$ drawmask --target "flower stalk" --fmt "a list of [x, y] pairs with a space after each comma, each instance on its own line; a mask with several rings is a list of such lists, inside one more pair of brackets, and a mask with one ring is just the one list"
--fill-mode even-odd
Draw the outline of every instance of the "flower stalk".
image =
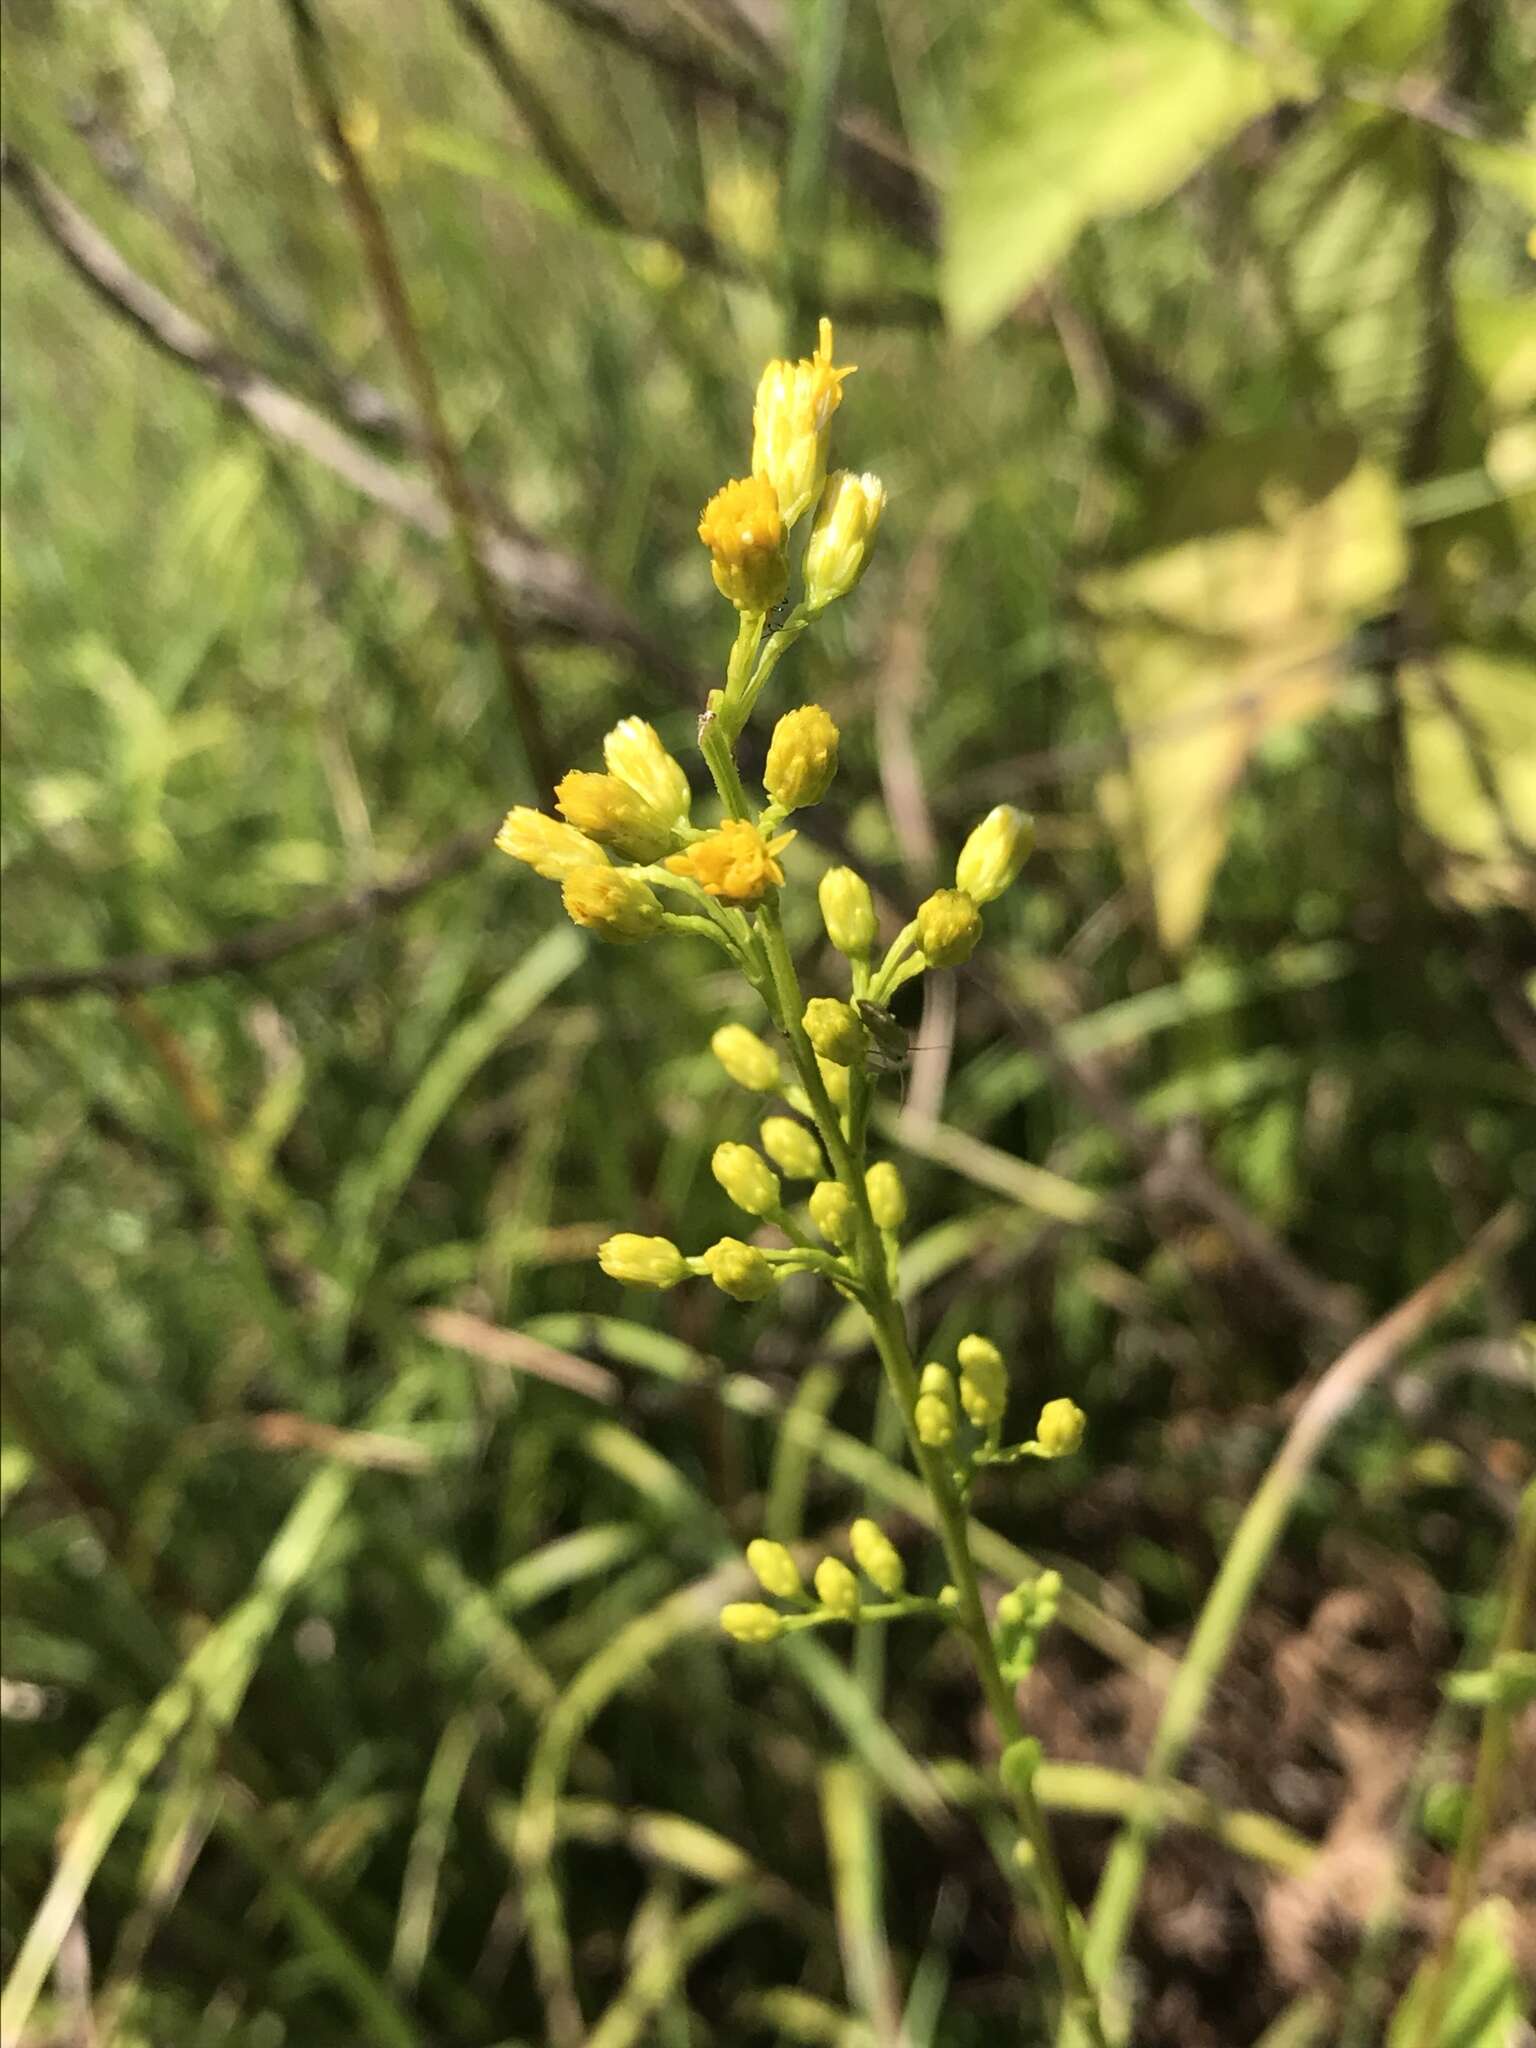
[[[1003, 805], [977, 826], [958, 857], [954, 883], [918, 906], [882, 958], [872, 892], [852, 868], [826, 876], [817, 897], [847, 988], [806, 998], [779, 908], [795, 833], [784, 821], [823, 799], [838, 770], [839, 730], [820, 705], [787, 706], [774, 727], [761, 803], [747, 789], [735, 753], [740, 737], [783, 657], [820, 614], [853, 591], [867, 568], [886, 500], [878, 478], [827, 471], [828, 434], [848, 369], [834, 366], [829, 322], [811, 359], [770, 365], [758, 388], [752, 477], [727, 484], [707, 504], [699, 526], [716, 585], [739, 615], [722, 687], [709, 693], [697, 740], [724, 816], [712, 828], [693, 823], [687, 780], [650, 728], [630, 719], [608, 737], [603, 775], [572, 771], [559, 786], [565, 825], [519, 812], [497, 842], [543, 875], [564, 877], [568, 910], [602, 939], [637, 940], [658, 931], [707, 936], [731, 956], [763, 1003], [788, 1055], [738, 1022], [720, 1026], [710, 1044], [725, 1073], [758, 1104], [775, 1093], [807, 1123], [772, 1115], [759, 1125], [764, 1149], [729, 1139], [714, 1149], [713, 1177], [749, 1225], [690, 1258], [667, 1240], [620, 1234], [601, 1248], [603, 1268], [623, 1284], [663, 1289], [699, 1277], [741, 1303], [765, 1302], [788, 1273], [814, 1273], [861, 1307], [919, 1474], [933, 1498], [946, 1578], [934, 1594], [906, 1586], [906, 1563], [879, 1527], [862, 1516], [849, 1531], [853, 1562], [823, 1557], [807, 1589], [788, 1550], [759, 1537], [746, 1554], [766, 1598], [728, 1604], [721, 1625], [738, 1643], [765, 1646], [799, 1630], [924, 1618], [955, 1630], [967, 1646], [999, 1741], [999, 1784], [1019, 1828], [1015, 1862], [1037, 1901], [1055, 1965], [1064, 2023], [1105, 2048], [1078, 1927], [1034, 1780], [1040, 1747], [1026, 1733], [1017, 1695], [1060, 1591], [1052, 1573], [1013, 1591], [990, 1619], [970, 1547], [966, 1501], [979, 1468], [1072, 1456], [1086, 1419], [1068, 1398], [1046, 1403], [1033, 1436], [1009, 1447], [1002, 1441], [1010, 1378], [1000, 1353], [981, 1335], [962, 1341], [959, 1384], [940, 1362], [918, 1368], [900, 1298], [900, 1247], [908, 1194], [893, 1163], [868, 1158], [869, 1111], [881, 1076], [900, 1064], [901, 1030], [885, 1006], [906, 980], [960, 966], [983, 935], [983, 910], [1012, 883], [1030, 850], [1030, 821]], [[799, 565], [803, 593], [772, 631], [768, 619], [795, 576], [790, 530], [815, 508]], [[813, 1180], [802, 1224], [776, 1169], [792, 1180]], [[684, 892], [685, 910], [664, 908], [664, 891]]]

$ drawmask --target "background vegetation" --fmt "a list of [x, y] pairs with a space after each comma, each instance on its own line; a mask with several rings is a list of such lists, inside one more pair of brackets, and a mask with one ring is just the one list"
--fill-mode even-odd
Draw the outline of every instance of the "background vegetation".
[[[878, 559], [855, 601], [783, 673], [844, 727], [835, 845], [796, 847], [804, 869], [851, 847], [906, 907], [992, 801], [1035, 809], [1041, 847], [980, 968], [919, 1014], [897, 1145], [921, 1219], [911, 1307], [925, 1342], [988, 1328], [1034, 1394], [1073, 1393], [1093, 1418], [1086, 1459], [989, 1481], [975, 1504], [999, 1587], [1038, 1556], [1078, 1595], [1029, 1689], [1074, 1887], [1087, 1900], [1176, 1653], [1303, 1387], [1532, 1183], [1536, 296], [1530, 282], [1532, 20], [1495, 0], [1024, 4], [374, 0], [321, 14], [347, 135], [381, 208], [512, 638], [498, 650], [446, 536], [412, 384], [294, 53], [304, 6], [15, 0], [5, 8], [5, 1682], [3, 1938], [7, 2041], [184, 2044], [971, 2044], [1046, 2039], [1036, 1932], [1015, 1914], [963, 1767], [983, 1738], [962, 1668], [924, 1631], [745, 1655], [712, 1632], [747, 1535], [827, 1532], [869, 1503], [911, 1548], [919, 1503], [858, 1334], [816, 1290], [756, 1311], [697, 1288], [652, 1304], [609, 1287], [591, 1254], [614, 1225], [704, 1242], [729, 1224], [706, 1157], [745, 1115], [706, 1054], [726, 985], [695, 946], [589, 947], [488, 844], [498, 815], [632, 711], [683, 750], [725, 634], [693, 525], [706, 494], [744, 465], [755, 372], [830, 310], [854, 362], [840, 454], [892, 488]], [[1134, 1946], [1137, 2043], [1372, 2042], [1438, 1919], [1477, 1717], [1440, 1699], [1443, 1672], [1487, 1660], [1518, 1494], [1533, 1474], [1531, 1239], [1516, 1215], [1396, 1372], [1361, 1393], [1320, 1449], [1183, 1774], [1192, 1791], [1157, 1851]], [[1527, 1722], [1482, 1866], [1486, 1888], [1531, 1903], [1536, 1735]], [[562, 2009], [541, 1958], [569, 1942], [584, 2013]], [[1486, 2048], [1516, 2002], [1497, 1960]]]

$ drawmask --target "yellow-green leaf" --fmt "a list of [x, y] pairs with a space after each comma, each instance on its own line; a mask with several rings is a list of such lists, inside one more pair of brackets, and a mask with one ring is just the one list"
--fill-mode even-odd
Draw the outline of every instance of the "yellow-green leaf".
[[1276, 99], [1282, 83], [1264, 63], [1200, 21], [1192, 8], [1157, 6], [1150, 0], [1107, 0], [1092, 9], [1047, 8], [1032, 0], [1005, 9], [989, 54], [988, 71], [962, 145], [945, 213], [942, 286], [948, 318], [968, 337], [983, 333], [1062, 256], [1084, 226], [1097, 219], [1130, 213], [1169, 194], [1215, 149]]
[[1129, 772], [1101, 787], [1101, 800], [1133, 871], [1147, 878], [1160, 939], [1177, 952], [1197, 933], [1228, 838], [1231, 804], [1255, 748], [1276, 727], [1312, 716], [1329, 701], [1348, 670], [1352, 629], [1389, 599], [1404, 574], [1406, 555], [1395, 487], [1344, 432], [1305, 437], [1278, 432], [1210, 445], [1186, 458], [1156, 481], [1137, 550], [1128, 562], [1084, 577], [1079, 592], [1096, 618], [1096, 643], [1129, 744]]
[[1529, 658], [1463, 646], [1445, 650], [1434, 661], [1404, 666], [1399, 675], [1404, 737], [1415, 804], [1422, 824], [1447, 852], [1446, 887], [1467, 908], [1485, 908], [1502, 901], [1534, 902], [1530, 857], [1536, 846], [1536, 663]]

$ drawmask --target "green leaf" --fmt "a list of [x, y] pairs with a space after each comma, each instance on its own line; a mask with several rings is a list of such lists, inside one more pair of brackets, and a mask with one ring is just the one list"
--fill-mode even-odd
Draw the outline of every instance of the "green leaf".
[[1425, 2014], [1437, 1958], [1420, 1968], [1392, 2020], [1387, 2048], [1512, 2048], [1523, 2015], [1520, 1983], [1510, 1945], [1511, 1907], [1502, 1899], [1489, 1899], [1466, 1918], [1458, 1931], [1438, 2023], [1431, 2036], [1424, 2036]]
[[1186, 947], [1197, 931], [1227, 843], [1232, 802], [1252, 754], [1270, 732], [1322, 710], [1346, 676], [1352, 628], [1387, 599], [1403, 577], [1405, 554], [1397, 496], [1391, 481], [1343, 431], [1302, 438], [1281, 432], [1210, 444], [1158, 478], [1137, 553], [1124, 565], [1083, 578], [1079, 593], [1098, 619], [1097, 645], [1130, 746], [1129, 773], [1101, 783], [1101, 800], [1133, 870], [1147, 876], [1161, 942], [1172, 952]]
[[1090, 221], [1135, 212], [1172, 192], [1207, 156], [1276, 99], [1281, 81], [1257, 57], [1221, 37], [1185, 8], [1159, 8], [1141, 0], [1108, 0], [1091, 13], [1016, 4], [1008, 8], [990, 49], [987, 75], [965, 135], [945, 213], [941, 288], [949, 321], [963, 336], [979, 336], [1054, 265]]

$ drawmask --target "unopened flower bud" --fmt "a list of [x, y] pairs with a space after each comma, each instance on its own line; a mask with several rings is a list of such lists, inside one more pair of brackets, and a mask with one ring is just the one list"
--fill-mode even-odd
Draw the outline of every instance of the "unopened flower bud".
[[732, 1298], [744, 1302], [753, 1302], [763, 1299], [772, 1289], [774, 1282], [773, 1268], [760, 1250], [738, 1239], [725, 1236], [700, 1255], [700, 1262], [713, 1284]]
[[1035, 1440], [1046, 1457], [1054, 1458], [1073, 1454], [1082, 1443], [1086, 1427], [1086, 1415], [1070, 1398], [1060, 1397], [1047, 1403], [1041, 1411], [1036, 1427]]
[[853, 1242], [855, 1231], [855, 1212], [852, 1197], [840, 1181], [824, 1180], [816, 1185], [808, 1199], [808, 1208], [812, 1223], [819, 1233], [836, 1248], [843, 1249]]
[[757, 1217], [769, 1216], [781, 1208], [781, 1185], [778, 1177], [752, 1146], [728, 1140], [715, 1148], [711, 1163], [714, 1176], [730, 1200], [747, 1214]]
[[760, 1127], [760, 1136], [764, 1151], [785, 1177], [794, 1180], [815, 1180], [825, 1175], [826, 1167], [821, 1148], [814, 1134], [802, 1124], [789, 1117], [775, 1116], [764, 1120]]
[[810, 704], [785, 713], [775, 725], [766, 760], [764, 787], [772, 802], [785, 812], [816, 804], [825, 795], [835, 775], [838, 759], [839, 733], [835, 723], [819, 705]]
[[666, 750], [654, 728], [641, 718], [633, 717], [624, 720], [606, 735], [603, 749], [606, 769], [632, 789], [654, 816], [674, 825], [687, 820], [691, 798], [687, 776], [678, 761]]
[[687, 1276], [688, 1268], [682, 1252], [666, 1238], [645, 1236], [633, 1233], [619, 1233], [601, 1243], [598, 1253], [599, 1263], [606, 1274], [626, 1285], [665, 1289], [672, 1287]]
[[1034, 827], [1032, 819], [1011, 805], [998, 805], [970, 832], [956, 864], [956, 886], [970, 896], [977, 905], [986, 905], [1008, 890], [1028, 857], [1034, 842]]
[[835, 1108], [843, 1111], [848, 1107], [850, 1096], [850, 1076], [847, 1068], [827, 1059], [818, 1056], [818, 1069], [828, 1096]]
[[877, 1161], [866, 1172], [866, 1190], [873, 1220], [881, 1231], [895, 1231], [900, 1229], [907, 1217], [907, 1201], [905, 1189], [898, 1169], [890, 1161]]
[[604, 865], [608, 858], [602, 847], [574, 827], [527, 807], [517, 807], [509, 811], [494, 841], [499, 850], [526, 864], [544, 879], [561, 881], [575, 868]]
[[773, 484], [764, 477], [728, 481], [709, 501], [700, 516], [698, 535], [710, 551], [712, 575], [719, 591], [743, 612], [761, 613], [771, 609], [783, 596], [789, 579], [784, 520]]
[[769, 363], [760, 378], [754, 405], [753, 473], [772, 482], [785, 528], [791, 528], [819, 495], [825, 474], [831, 416], [841, 401], [841, 384], [852, 368], [833, 365], [832, 323], [824, 318], [820, 321], [818, 347], [813, 357], [793, 362], [780, 359]]
[[650, 887], [636, 875], [608, 866], [591, 865], [572, 869], [562, 883], [562, 902], [573, 922], [607, 940], [618, 942], [642, 940], [653, 935], [663, 926], [662, 904]]
[[784, 1618], [772, 1608], [761, 1602], [734, 1602], [723, 1606], [720, 1615], [720, 1623], [725, 1632], [737, 1641], [746, 1644], [767, 1644], [778, 1638], [784, 1631]]
[[792, 1555], [783, 1544], [764, 1538], [756, 1538], [746, 1546], [746, 1561], [765, 1592], [779, 1599], [794, 1599], [802, 1593], [801, 1577]]
[[877, 934], [877, 922], [871, 891], [866, 881], [849, 867], [836, 867], [825, 872], [818, 886], [818, 898], [828, 937], [835, 948], [852, 959], [864, 959], [873, 948]]
[[835, 998], [816, 997], [808, 1003], [802, 1020], [807, 1037], [819, 1057], [845, 1068], [856, 1063], [864, 1051], [867, 1036], [863, 1025], [850, 1004]]
[[905, 1568], [901, 1556], [879, 1525], [869, 1518], [858, 1518], [852, 1525], [850, 1532], [850, 1545], [856, 1562], [869, 1579], [883, 1592], [889, 1596], [899, 1595], [905, 1587]]
[[965, 892], [958, 890], [939, 890], [926, 899], [917, 912], [917, 938], [919, 949], [931, 967], [956, 967], [970, 956], [981, 934], [981, 920], [974, 901]]
[[837, 1615], [850, 1619], [856, 1618], [860, 1610], [861, 1600], [857, 1579], [847, 1565], [837, 1558], [827, 1557], [817, 1566], [814, 1576], [816, 1594], [822, 1605]]
[[778, 1054], [745, 1026], [738, 1023], [728, 1023], [717, 1028], [710, 1040], [711, 1050], [731, 1080], [752, 1092], [767, 1093], [776, 1089], [780, 1082], [780, 1063]]
[[629, 784], [613, 774], [573, 770], [563, 777], [555, 792], [556, 804], [568, 822], [590, 838], [632, 860], [646, 864], [660, 858], [672, 843], [673, 820], [656, 812]]
[[1010, 1632], [1020, 1629], [1031, 1619], [1032, 1605], [1021, 1589], [1015, 1589], [1001, 1596], [996, 1607], [995, 1619], [999, 1629]]
[[914, 1407], [914, 1422], [919, 1440], [930, 1448], [943, 1448], [954, 1440], [958, 1426], [953, 1377], [942, 1364], [931, 1363], [924, 1366], [919, 1383], [919, 1394]]
[[970, 1421], [977, 1426], [985, 1428], [1001, 1420], [1006, 1409], [1009, 1386], [1008, 1370], [1000, 1352], [990, 1341], [980, 1335], [968, 1335], [961, 1340], [956, 1354], [961, 1368], [959, 1387], [961, 1402]]
[[878, 477], [840, 470], [827, 478], [807, 547], [804, 566], [807, 606], [813, 614], [849, 594], [866, 567], [886, 500], [885, 487]]

